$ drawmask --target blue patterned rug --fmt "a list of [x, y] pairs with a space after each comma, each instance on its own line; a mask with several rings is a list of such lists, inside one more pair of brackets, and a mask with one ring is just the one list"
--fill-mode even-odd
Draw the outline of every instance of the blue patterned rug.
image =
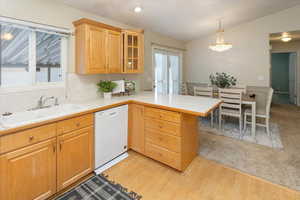
[[101, 174], [103, 175], [94, 176], [89, 179], [83, 183], [71, 190], [67, 192], [61, 196], [56, 199], [59, 200], [109, 200], [139, 200], [143, 197], [134, 192], [128, 192], [128, 190], [120, 185], [108, 180], [106, 175]]

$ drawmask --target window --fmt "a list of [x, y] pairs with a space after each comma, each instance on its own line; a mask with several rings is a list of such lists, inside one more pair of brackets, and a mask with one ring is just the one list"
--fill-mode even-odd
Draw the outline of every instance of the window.
[[42, 30], [35, 28], [23, 26], [18, 26], [14, 24], [6, 24], [0, 22], [0, 84], [0, 88], [31, 86], [43, 84], [47, 84], [60, 83], [64, 81], [64, 73], [65, 69], [67, 45], [66, 46], [67, 39], [64, 35], [49, 31]]

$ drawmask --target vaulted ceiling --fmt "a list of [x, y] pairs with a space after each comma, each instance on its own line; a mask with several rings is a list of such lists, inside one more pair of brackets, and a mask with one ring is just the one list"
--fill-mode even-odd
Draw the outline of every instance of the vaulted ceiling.
[[[217, 29], [217, 22], [221, 17], [224, 22], [225, 28], [235, 26], [245, 22], [277, 12], [294, 6], [300, 4], [300, 0], [59, 0], [64, 3], [82, 10], [88, 11], [101, 16], [109, 18], [134, 26], [150, 30], [182, 40], [192, 40], [213, 32]], [[142, 13], [134, 13], [133, 10], [136, 5], [140, 5], [143, 9]]]

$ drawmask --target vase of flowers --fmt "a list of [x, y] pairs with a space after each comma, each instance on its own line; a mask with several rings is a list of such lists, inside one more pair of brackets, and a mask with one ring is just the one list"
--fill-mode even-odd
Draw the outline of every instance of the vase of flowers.
[[229, 88], [236, 85], [237, 79], [234, 77], [228, 74], [223, 72], [224, 73], [221, 73], [211, 74], [209, 78], [210, 78], [211, 84], [217, 86], [219, 88]]
[[109, 81], [99, 81], [101, 82], [97, 83], [98, 89], [98, 91], [103, 92], [104, 98], [107, 99], [111, 99], [112, 95], [112, 93], [113, 89], [117, 87], [117, 84], [115, 82]]

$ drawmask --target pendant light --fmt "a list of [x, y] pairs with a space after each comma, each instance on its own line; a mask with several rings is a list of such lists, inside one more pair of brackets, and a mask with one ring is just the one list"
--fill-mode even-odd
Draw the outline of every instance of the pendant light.
[[209, 50], [210, 49], [214, 51], [221, 52], [228, 50], [232, 48], [232, 44], [230, 43], [226, 43], [224, 40], [224, 29], [222, 29], [222, 24], [220, 19], [219, 21], [219, 28], [217, 32], [217, 36], [216, 43], [209, 46]]

